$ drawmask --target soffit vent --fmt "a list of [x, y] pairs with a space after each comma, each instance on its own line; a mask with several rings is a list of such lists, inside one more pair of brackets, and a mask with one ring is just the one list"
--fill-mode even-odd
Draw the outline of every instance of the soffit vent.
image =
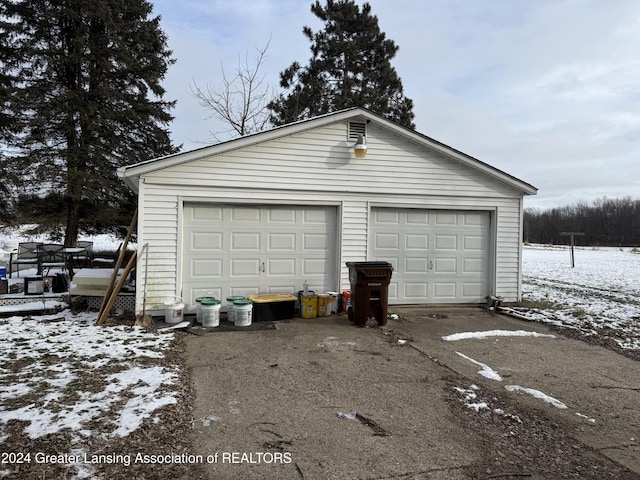
[[348, 121], [348, 140], [353, 141], [353, 142], [357, 141], [359, 136], [361, 135], [366, 139], [366, 123], [363, 121]]

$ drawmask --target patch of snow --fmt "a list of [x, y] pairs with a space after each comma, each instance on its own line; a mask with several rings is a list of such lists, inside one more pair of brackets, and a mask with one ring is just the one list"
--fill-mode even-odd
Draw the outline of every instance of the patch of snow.
[[149, 332], [139, 327], [117, 326], [95, 326], [97, 312], [77, 315], [65, 310], [54, 315], [33, 316], [28, 318], [14, 316], [0, 320], [0, 345], [5, 365], [18, 358], [23, 363], [20, 369], [1, 368], [0, 373], [0, 438], [8, 438], [4, 430], [11, 419], [25, 421], [24, 432], [32, 439], [64, 430], [72, 432], [71, 444], [75, 448], [83, 443], [82, 438], [93, 435], [92, 426], [98, 419], [105, 418], [112, 428], [109, 435], [125, 436], [136, 430], [145, 418], [149, 418], [160, 408], [177, 403], [176, 382], [178, 374], [168, 366], [148, 366], [146, 359], [161, 359], [172, 343], [173, 334], [161, 335]]
[[590, 423], [595, 424], [596, 422], [597, 421], [593, 418], [588, 417], [587, 415], [582, 414], [578, 412], [576, 412], [576, 415], [587, 420]]
[[[461, 401], [470, 409], [472, 409], [478, 412], [485, 409], [490, 409], [489, 404], [485, 401], [476, 401], [478, 395], [479, 387], [473, 384], [468, 388], [454, 387], [454, 391], [458, 393], [463, 397]], [[493, 409], [492, 412], [497, 415], [503, 416], [519, 423], [523, 423], [517, 415], [508, 414], [501, 409]]]
[[483, 376], [489, 379], [497, 381], [502, 381], [501, 377], [496, 371], [492, 369], [487, 365], [477, 361], [459, 352], [455, 352], [460, 356], [481, 367], [482, 368], [478, 373]]
[[0, 306], [0, 313], [5, 314], [19, 314], [22, 312], [28, 312], [44, 310], [64, 309], [68, 304], [64, 302], [47, 300], [43, 298], [40, 300], [35, 300], [31, 302], [15, 305]]
[[480, 410], [481, 409], [487, 409], [489, 408], [487, 403], [485, 402], [481, 402], [477, 403], [467, 403], [466, 406], [471, 409], [475, 410], [476, 412]]
[[562, 409], [566, 409], [567, 407], [564, 403], [540, 391], [535, 389], [522, 387], [518, 385], [506, 385], [505, 388], [506, 390], [511, 392], [516, 391], [522, 392], [530, 395], [552, 405], [557, 408]]
[[[48, 243], [52, 241], [46, 234], [32, 235], [25, 232], [36, 227], [36, 225], [22, 225], [17, 227], [6, 227], [0, 228], [0, 248], [8, 252], [12, 251], [18, 247], [18, 243], [23, 242], [39, 242]], [[121, 238], [111, 234], [85, 235], [81, 234], [78, 239], [80, 240], [93, 241], [93, 251], [116, 251], [123, 240]], [[135, 243], [129, 242], [129, 248], [135, 248]]]
[[515, 331], [503, 330], [490, 330], [492, 331], [466, 332], [458, 333], [442, 337], [442, 340], [447, 341], [455, 341], [469, 339], [484, 339], [490, 337], [538, 337], [555, 338], [555, 335], [543, 334], [536, 332], [519, 330]]

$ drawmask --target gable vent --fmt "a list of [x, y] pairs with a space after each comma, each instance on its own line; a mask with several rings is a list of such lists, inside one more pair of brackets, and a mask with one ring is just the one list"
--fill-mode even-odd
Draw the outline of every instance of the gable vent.
[[353, 142], [357, 141], [359, 136], [361, 135], [366, 139], [366, 123], [363, 121], [349, 121], [348, 126], [348, 140], [353, 141]]

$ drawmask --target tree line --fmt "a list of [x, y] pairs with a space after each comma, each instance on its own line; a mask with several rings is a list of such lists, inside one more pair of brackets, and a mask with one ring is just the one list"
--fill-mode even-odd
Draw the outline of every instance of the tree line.
[[[137, 199], [115, 175], [119, 167], [177, 152], [181, 148], [172, 144], [169, 128], [175, 101], [164, 99], [163, 79], [175, 60], [149, 0], [0, 0], [0, 179], [0, 221], [11, 224], [27, 218], [39, 224], [39, 232], [62, 237], [66, 245], [74, 245], [80, 231], [117, 231], [128, 222]], [[310, 11], [325, 24], [319, 32], [305, 26], [302, 33], [311, 43], [312, 56], [307, 67], [295, 61], [280, 74], [280, 94], [265, 85], [259, 71], [267, 49], [260, 50], [254, 69], [246, 62], [231, 77], [222, 72], [222, 89], [193, 87], [192, 92], [216, 116], [228, 123], [233, 134], [242, 135], [358, 105], [413, 129], [413, 101], [404, 95], [402, 83], [391, 63], [399, 47], [381, 31], [368, 3], [358, 6], [354, 0], [326, 0], [326, 5], [315, 0]]]
[[633, 199], [629, 197], [623, 198], [603, 198], [595, 200], [591, 203], [581, 202], [568, 206], [554, 208], [547, 210], [525, 209], [524, 213], [523, 234], [523, 240], [529, 243], [552, 244], [569, 244], [570, 238], [562, 233], [575, 232], [585, 233], [575, 237], [575, 245], [602, 246], [640, 246], [640, 199]]

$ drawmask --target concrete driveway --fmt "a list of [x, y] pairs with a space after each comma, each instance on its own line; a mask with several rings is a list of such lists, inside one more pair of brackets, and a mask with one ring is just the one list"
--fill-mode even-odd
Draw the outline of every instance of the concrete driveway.
[[[553, 335], [544, 325], [525, 322], [475, 308], [392, 308], [401, 318], [375, 329], [353, 327], [344, 316], [276, 322], [274, 328], [252, 331], [222, 331], [185, 337], [187, 359], [195, 392], [193, 450], [204, 457], [206, 474], [212, 479], [345, 479], [415, 479], [509, 478], [510, 474], [544, 479], [562, 475], [586, 478], [640, 478], [640, 449], [638, 445], [640, 371], [636, 362], [605, 349], [561, 337], [500, 337], [447, 341], [441, 337], [462, 332], [498, 330], [524, 330]], [[474, 387], [488, 407], [474, 411], [464, 393]], [[487, 368], [500, 376], [501, 380], [486, 377]], [[548, 402], [549, 397], [563, 403], [566, 409]]]

